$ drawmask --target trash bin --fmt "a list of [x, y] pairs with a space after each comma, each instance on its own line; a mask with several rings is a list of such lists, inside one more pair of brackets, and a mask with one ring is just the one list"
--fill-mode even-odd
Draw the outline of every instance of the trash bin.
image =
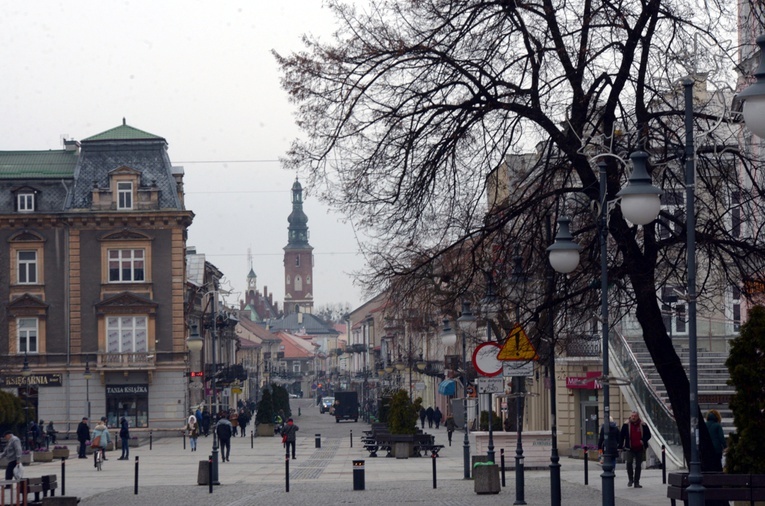
[[210, 462], [207, 460], [200, 460], [198, 470], [198, 485], [209, 485], [209, 476], [210, 468], [209, 470]]
[[499, 466], [493, 463], [484, 463], [478, 462], [473, 466], [474, 490], [476, 494], [498, 494], [500, 491]]
[[315, 437], [315, 448], [321, 448], [321, 436], [320, 434], [316, 434]]

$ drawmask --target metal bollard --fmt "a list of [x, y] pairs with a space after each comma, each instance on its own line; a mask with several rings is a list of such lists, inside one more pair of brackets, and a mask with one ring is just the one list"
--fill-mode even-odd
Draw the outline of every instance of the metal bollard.
[[299, 407], [298, 410], [298, 416], [301, 416], [301, 407]]
[[139, 458], [137, 455], [135, 458], [135, 467], [134, 488], [134, 495], [138, 494], [139, 472]]
[[208, 459], [208, 479], [209, 493], [212, 494], [213, 492], [213, 457], [211, 454]]
[[186, 432], [184, 431], [182, 432], [183, 440], [183, 450], [186, 450]]
[[354, 447], [353, 446], [353, 437], [352, 428], [350, 431], [350, 448]]
[[252, 430], [251, 433], [251, 449], [255, 448], [254, 447], [254, 430]]
[[437, 454], [431, 452], [432, 467], [433, 481], [433, 489], [437, 489], [437, 463], [436, 465], [437, 458]]
[[315, 434], [315, 448], [321, 448], [321, 435], [319, 434]]
[[66, 459], [65, 457], [61, 459], [61, 495], [65, 495], [65, 486], [66, 482], [65, 469], [65, 463]]
[[365, 490], [365, 479], [364, 460], [352, 460], [353, 470], [353, 490]]
[[665, 445], [661, 445], [662, 461], [662, 483], [666, 485], [666, 449]]
[[504, 448], [503, 448], [501, 449], [500, 450], [500, 457], [501, 483], [502, 487], [506, 487], [505, 468], [505, 461]]
[[584, 452], [584, 484], [587, 485], [589, 484], [588, 473], [588, 464], [589, 460], [588, 453], [588, 449], [585, 445]]
[[150, 450], [152, 450], [153, 442], [153, 432], [154, 431], [150, 430]]
[[285, 492], [289, 492], [290, 489], [289, 484], [289, 462], [290, 464], [289, 445], [285, 445], [286, 450], [285, 457]]

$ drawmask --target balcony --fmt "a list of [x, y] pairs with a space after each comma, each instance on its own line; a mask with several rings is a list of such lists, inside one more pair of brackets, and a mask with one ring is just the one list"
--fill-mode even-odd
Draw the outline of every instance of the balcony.
[[600, 336], [584, 334], [583, 335], [573, 336], [565, 343], [566, 355], [569, 357], [601, 357], [601, 345]]
[[155, 354], [147, 352], [135, 352], [131, 353], [99, 353], [97, 365], [99, 369], [121, 370], [132, 369], [155, 369]]

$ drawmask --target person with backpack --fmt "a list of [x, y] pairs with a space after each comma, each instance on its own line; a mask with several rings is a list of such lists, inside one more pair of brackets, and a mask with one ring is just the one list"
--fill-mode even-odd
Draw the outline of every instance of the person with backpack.
[[221, 458], [222, 462], [230, 462], [230, 455], [231, 439], [233, 432], [233, 427], [225, 412], [217, 423], [215, 428], [219, 443], [221, 454]]
[[286, 454], [289, 455], [290, 453], [290, 447], [292, 459], [296, 459], [295, 449], [296, 447], [296, 433], [299, 429], [297, 425], [295, 425], [292, 418], [289, 418], [287, 422], [282, 431], [283, 437], [283, 441], [286, 446]]

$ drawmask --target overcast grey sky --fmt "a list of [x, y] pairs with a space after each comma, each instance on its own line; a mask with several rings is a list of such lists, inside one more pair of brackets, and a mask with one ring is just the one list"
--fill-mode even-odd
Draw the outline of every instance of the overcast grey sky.
[[[260, 290], [265, 285], [281, 303], [284, 294], [283, 249], [287, 241], [287, 217], [291, 210], [290, 189], [296, 174], [283, 170], [277, 160], [298, 133], [292, 118], [293, 109], [280, 87], [271, 48], [283, 53], [300, 48], [301, 33], [330, 34], [335, 25], [320, 0], [292, 0], [288, 2], [175, 0], [159, 2], [150, 0], [5, 2], [0, 20], [1, 101], [0, 150], [60, 149], [62, 136], [79, 140], [120, 125], [124, 116], [129, 125], [168, 139], [170, 161], [185, 168], [186, 206], [196, 214], [187, 243], [223, 271], [237, 292], [244, 290], [249, 247]], [[363, 267], [351, 227], [309, 195], [305, 207], [315, 255], [315, 304], [347, 302], [356, 307], [363, 299], [347, 273]]]

